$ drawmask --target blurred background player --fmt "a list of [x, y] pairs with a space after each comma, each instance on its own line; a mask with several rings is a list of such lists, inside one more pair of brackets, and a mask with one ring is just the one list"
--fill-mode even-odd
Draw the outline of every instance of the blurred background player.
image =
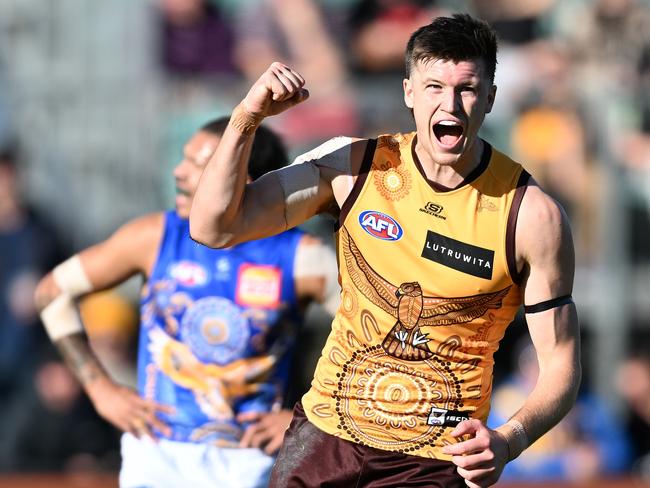
[[[327, 302], [328, 309], [335, 308], [337, 300], [336, 268], [334, 254], [318, 240], [294, 229], [274, 237], [219, 250], [209, 249], [191, 241], [187, 220], [195, 189], [204, 166], [215, 150], [228, 122], [227, 118], [207, 123], [185, 145], [183, 158], [174, 171], [177, 190], [176, 210], [139, 217], [124, 225], [108, 239], [77, 254], [55, 268], [39, 283], [35, 298], [48, 334], [84, 387], [100, 415], [125, 432], [122, 441], [121, 486], [181, 486], [264, 487], [292, 413], [281, 408], [287, 385], [295, 329], [302, 310], [309, 301]], [[90, 347], [73, 300], [89, 292], [112, 287], [138, 273], [147, 278], [141, 296], [141, 322], [138, 356], [138, 392], [114, 382]], [[269, 129], [258, 132], [251, 154], [249, 178], [254, 179], [273, 168], [267, 165], [288, 160], [282, 142]]]

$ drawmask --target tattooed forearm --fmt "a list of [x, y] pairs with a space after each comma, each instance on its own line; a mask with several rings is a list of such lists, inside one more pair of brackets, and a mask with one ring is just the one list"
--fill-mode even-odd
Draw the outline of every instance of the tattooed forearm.
[[78, 380], [85, 386], [97, 379], [107, 374], [90, 347], [86, 334], [82, 333], [76, 333], [63, 337], [55, 342], [56, 347], [64, 359], [69, 368], [73, 371]]

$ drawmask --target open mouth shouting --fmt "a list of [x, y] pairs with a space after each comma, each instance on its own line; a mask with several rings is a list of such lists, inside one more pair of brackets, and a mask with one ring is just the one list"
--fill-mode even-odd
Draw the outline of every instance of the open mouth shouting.
[[433, 133], [438, 144], [443, 148], [449, 150], [454, 149], [462, 140], [464, 133], [464, 127], [459, 121], [449, 119], [439, 121], [433, 125]]

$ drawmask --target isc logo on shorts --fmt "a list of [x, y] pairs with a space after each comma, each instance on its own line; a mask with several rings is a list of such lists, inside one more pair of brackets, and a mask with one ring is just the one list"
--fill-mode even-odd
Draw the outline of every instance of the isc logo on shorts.
[[359, 222], [362, 228], [368, 233], [374, 237], [384, 240], [393, 241], [399, 240], [403, 236], [403, 231], [401, 227], [395, 219], [388, 215], [377, 211], [369, 210], [362, 212], [359, 216]]

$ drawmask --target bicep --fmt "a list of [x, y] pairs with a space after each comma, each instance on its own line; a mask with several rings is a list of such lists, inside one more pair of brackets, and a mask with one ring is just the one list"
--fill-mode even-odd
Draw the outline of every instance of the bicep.
[[522, 286], [524, 304], [529, 306], [571, 294], [573, 286], [575, 260], [572, 236], [568, 220], [562, 208], [536, 186], [530, 186], [522, 203], [517, 222], [516, 244], [518, 261], [523, 262], [524, 278]]
[[232, 233], [232, 240], [228, 241], [229, 245], [239, 242], [273, 235], [301, 224], [310, 218], [335, 206], [340, 206], [347, 196], [354, 181], [354, 172], [358, 170], [367, 141], [345, 137], [337, 137], [298, 157], [293, 164], [266, 174], [246, 186], [241, 217], [236, 229]]
[[162, 234], [163, 222], [162, 215], [154, 214], [137, 219], [124, 225], [106, 240], [90, 247], [78, 254], [85, 272], [94, 290], [99, 290], [109, 288], [118, 284], [138, 273], [149, 274], [157, 253]]
[[238, 236], [237, 241], [245, 241], [274, 235], [300, 224], [317, 214], [330, 205], [332, 201], [331, 183], [326, 178], [315, 164], [308, 162], [296, 165], [292, 165], [266, 174], [246, 186], [243, 210], [239, 230], [234, 233]]
[[523, 301], [528, 310], [538, 310], [525, 315], [532, 341], [536, 349], [541, 368], [546, 363], [555, 361], [572, 362], [577, 360], [579, 349], [579, 328], [576, 307], [571, 298], [574, 273], [574, 253], [571, 233], [567, 218], [560, 206], [546, 195], [537, 186], [530, 186], [520, 212], [517, 230], [518, 251], [524, 259], [526, 272], [523, 284]]

